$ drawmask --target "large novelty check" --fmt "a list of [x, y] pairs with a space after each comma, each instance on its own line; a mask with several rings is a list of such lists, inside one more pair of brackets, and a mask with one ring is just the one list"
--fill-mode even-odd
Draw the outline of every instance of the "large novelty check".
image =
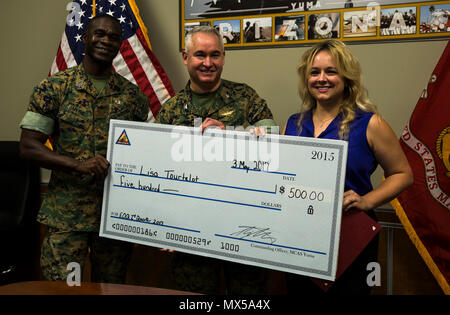
[[173, 126], [112, 120], [110, 126], [107, 158], [111, 164], [110, 174], [105, 183], [100, 235], [105, 237], [268, 268], [330, 280], [335, 280], [338, 253], [347, 148], [346, 142], [338, 141], [287, 136], [269, 135], [259, 138], [247, 132], [214, 130], [201, 133], [198, 128]]

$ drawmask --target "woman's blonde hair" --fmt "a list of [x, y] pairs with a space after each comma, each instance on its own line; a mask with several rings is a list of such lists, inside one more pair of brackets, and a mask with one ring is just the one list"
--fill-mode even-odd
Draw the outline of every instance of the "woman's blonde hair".
[[366, 89], [362, 83], [362, 74], [361, 67], [359, 62], [344, 43], [338, 40], [332, 39], [328, 39], [317, 44], [305, 52], [297, 69], [300, 79], [299, 90], [299, 94], [303, 102], [300, 109], [299, 129], [301, 133], [301, 123], [305, 112], [312, 110], [316, 107], [316, 101], [311, 94], [308, 88], [308, 80], [310, 75], [313, 62], [317, 54], [322, 51], [326, 51], [330, 54], [334, 61], [339, 75], [343, 76], [345, 85], [344, 92], [343, 101], [340, 107], [340, 112], [343, 117], [339, 132], [339, 139], [346, 139], [349, 132], [349, 125], [354, 119], [358, 108], [366, 112], [377, 112], [376, 106], [369, 100]]

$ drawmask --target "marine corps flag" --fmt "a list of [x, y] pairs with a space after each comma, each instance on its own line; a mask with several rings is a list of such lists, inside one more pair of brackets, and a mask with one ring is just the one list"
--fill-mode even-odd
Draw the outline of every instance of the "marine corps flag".
[[398, 216], [409, 236], [446, 295], [449, 294], [450, 266], [450, 92], [450, 42], [448, 42], [443, 54], [417, 104], [409, 123], [405, 128], [400, 140], [403, 149], [408, 159], [414, 174], [414, 184], [392, 202]]

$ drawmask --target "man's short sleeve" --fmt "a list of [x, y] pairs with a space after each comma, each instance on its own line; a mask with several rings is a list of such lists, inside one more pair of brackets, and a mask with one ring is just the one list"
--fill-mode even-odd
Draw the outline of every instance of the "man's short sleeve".
[[34, 89], [31, 96], [27, 111], [20, 125], [21, 128], [29, 129], [41, 132], [48, 135], [52, 135], [54, 124], [58, 110], [58, 106], [57, 97], [53, 87], [49, 79], [45, 79], [38, 85]]
[[52, 135], [54, 128], [54, 120], [48, 117], [35, 112], [29, 111], [27, 111], [25, 115], [20, 124], [20, 128], [32, 130], [40, 132], [49, 136]]

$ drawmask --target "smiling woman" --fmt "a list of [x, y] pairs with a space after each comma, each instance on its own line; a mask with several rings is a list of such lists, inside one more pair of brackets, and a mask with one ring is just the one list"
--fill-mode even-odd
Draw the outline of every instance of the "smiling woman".
[[[362, 84], [362, 70], [359, 62], [345, 44], [337, 40], [327, 40], [318, 44], [306, 52], [303, 56], [302, 61], [298, 67], [298, 72], [300, 80], [299, 92], [303, 102], [301, 112], [304, 113], [310, 110], [314, 111], [313, 119], [316, 125], [320, 124], [325, 125], [322, 131], [327, 127], [336, 116], [340, 113], [344, 116], [339, 131], [339, 138], [344, 139], [348, 130], [349, 123], [354, 119], [356, 107], [366, 112], [376, 113], [377, 109], [367, 96], [367, 90]], [[323, 93], [320, 93], [319, 86]], [[318, 131], [316, 138], [320, 133]]]
[[322, 106], [333, 106], [334, 103], [341, 101], [344, 88], [344, 78], [339, 73], [332, 57], [327, 51], [320, 51], [317, 55], [313, 62], [308, 81], [308, 88], [310, 92], [316, 100]]
[[[363, 211], [376, 220], [373, 209], [392, 200], [412, 183], [412, 172], [395, 134], [387, 123], [377, 114], [375, 105], [368, 100], [366, 89], [362, 86], [361, 65], [345, 44], [337, 40], [325, 40], [306, 51], [298, 68], [300, 80], [300, 92], [303, 102], [300, 112], [291, 116], [288, 121], [284, 133], [286, 135], [344, 140], [348, 142], [348, 153], [343, 200], [343, 210]], [[370, 294], [370, 289], [366, 283], [366, 268], [370, 262], [377, 261], [378, 241], [377, 236], [372, 241], [328, 292], [330, 294]], [[292, 291], [310, 293], [318, 289], [309, 280], [297, 276], [287, 275], [288, 289]], [[379, 164], [383, 168], [386, 180], [376, 188], [372, 188], [371, 176]]]

